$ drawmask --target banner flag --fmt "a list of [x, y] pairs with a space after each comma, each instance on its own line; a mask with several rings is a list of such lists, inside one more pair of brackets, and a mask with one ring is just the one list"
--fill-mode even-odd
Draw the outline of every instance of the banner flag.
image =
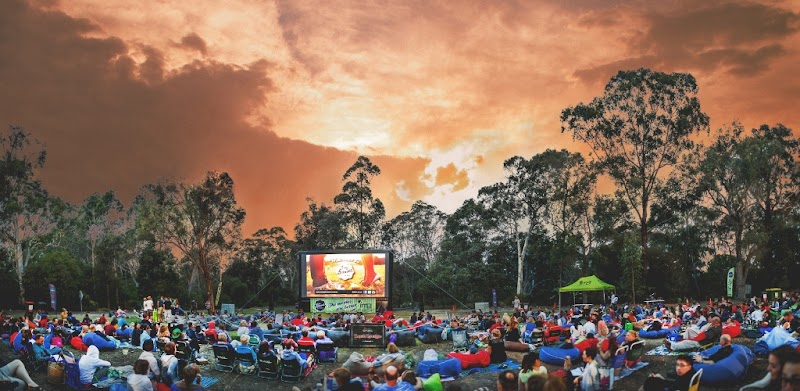
[[733, 284], [735, 272], [735, 268], [730, 268], [727, 274], [727, 296], [732, 298], [733, 294]]
[[497, 295], [496, 290], [494, 287], [492, 290], [492, 307], [497, 307]]
[[50, 305], [55, 312], [56, 308], [56, 288], [53, 284], [49, 284], [50, 300]]

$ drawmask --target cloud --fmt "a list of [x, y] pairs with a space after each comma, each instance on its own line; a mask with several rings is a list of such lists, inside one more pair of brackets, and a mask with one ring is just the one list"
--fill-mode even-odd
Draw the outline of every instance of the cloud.
[[195, 33], [193, 32], [188, 34], [181, 38], [180, 44], [178, 46], [190, 49], [195, 50], [204, 55], [206, 55], [208, 51], [207, 45], [204, 39]]
[[[614, 31], [629, 30], [630, 44], [627, 57], [577, 70], [574, 75], [583, 81], [595, 84], [606, 80], [618, 70], [646, 67], [669, 71], [713, 73], [726, 72], [736, 76], [751, 77], [765, 72], [775, 60], [788, 54], [784, 41], [797, 32], [800, 25], [800, 14], [776, 5], [739, 2], [706, 2], [689, 4], [685, 7], [675, 7], [637, 10], [630, 8], [611, 8], [591, 12], [578, 22], [585, 26]], [[614, 14], [619, 12], [625, 17], [617, 19]], [[634, 22], [625, 27], [622, 22]], [[615, 19], [618, 23], [608, 23]]]
[[[48, 161], [41, 174], [45, 186], [55, 194], [77, 203], [91, 193], [112, 189], [129, 202], [141, 186], [165, 176], [197, 182], [208, 170], [228, 171], [235, 181], [237, 198], [248, 213], [245, 230], [248, 235], [261, 227], [279, 225], [290, 231], [304, 208], [306, 196], [326, 202], [341, 189], [341, 174], [357, 159], [355, 153], [280, 137], [270, 130], [268, 118], [260, 124], [253, 124], [248, 118], [254, 110], [269, 104], [267, 97], [276, 90], [270, 63], [262, 60], [242, 65], [196, 60], [177, 69], [167, 69], [162, 50], [140, 43], [128, 43], [117, 37], [91, 38], [84, 35], [97, 32], [99, 27], [86, 20], [72, 18], [61, 12], [35, 8], [22, 1], [5, 1], [0, 6], [0, 36], [15, 36], [15, 40], [0, 40], [0, 79], [5, 81], [0, 93], [0, 122], [21, 125], [48, 146]], [[408, 205], [407, 201], [394, 197], [394, 185], [402, 179], [418, 197], [426, 188], [416, 179], [426, 164], [426, 159], [375, 157], [386, 173], [373, 189], [396, 211]]]
[[469, 184], [469, 179], [466, 170], [458, 170], [454, 164], [451, 163], [446, 166], [437, 168], [435, 182], [436, 186], [451, 185], [454, 192], [466, 188]]

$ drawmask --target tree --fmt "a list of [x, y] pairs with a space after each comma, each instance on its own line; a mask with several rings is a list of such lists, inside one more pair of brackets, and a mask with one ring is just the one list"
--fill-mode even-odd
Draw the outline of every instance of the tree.
[[373, 164], [366, 156], [359, 156], [356, 161], [344, 174], [342, 178], [344, 182], [341, 193], [334, 197], [334, 202], [343, 215], [348, 234], [348, 245], [357, 249], [373, 248], [378, 245], [380, 238], [379, 231], [385, 217], [385, 209], [380, 199], [374, 198], [370, 186], [372, 178], [380, 174], [380, 168]]
[[384, 225], [382, 242], [385, 247], [393, 249], [397, 266], [394, 272], [396, 286], [397, 285], [405, 288], [400, 290], [407, 294], [412, 303], [418, 301], [418, 273], [425, 273], [436, 258], [441, 248], [447, 216], [445, 213], [433, 206], [421, 201], [415, 201], [410, 210], [402, 213]]
[[36, 170], [43, 167], [46, 159], [46, 149], [21, 128], [11, 126], [9, 133], [0, 135], [0, 247], [7, 250], [12, 260], [19, 285], [19, 303], [25, 302], [24, 276], [30, 261], [46, 247], [42, 237], [56, 226], [55, 209], [60, 209], [60, 201], [50, 198], [35, 175]]
[[641, 252], [644, 271], [649, 270], [647, 257], [649, 209], [654, 196], [663, 183], [665, 174], [681, 161], [684, 154], [693, 147], [691, 136], [702, 131], [708, 131], [709, 117], [701, 111], [697, 93], [697, 85], [693, 75], [680, 73], [668, 74], [643, 69], [632, 71], [621, 71], [606, 85], [603, 96], [595, 98], [588, 104], [581, 103], [563, 110], [561, 116], [562, 132], [571, 132], [574, 139], [584, 142], [591, 148], [591, 155], [617, 185], [619, 194], [625, 199], [639, 223]]
[[160, 245], [180, 251], [199, 273], [205, 285], [207, 299], [211, 304], [211, 310], [216, 311], [212, 281], [212, 276], [215, 271], [222, 274], [227, 260], [233, 253], [241, 238], [241, 227], [245, 218], [245, 211], [238, 207], [234, 195], [233, 179], [226, 173], [209, 172], [203, 181], [198, 185], [188, 185], [181, 183], [162, 183], [146, 186], [146, 193], [151, 202], [143, 202], [140, 222], [142, 226], [140, 231], [153, 238]]
[[298, 248], [304, 250], [331, 249], [339, 249], [347, 246], [347, 232], [345, 228], [345, 222], [343, 213], [323, 203], [319, 205], [311, 199], [307, 197], [308, 209], [301, 214], [300, 221], [294, 226], [295, 238]]
[[[298, 285], [299, 272], [297, 268], [296, 259], [293, 255], [293, 242], [286, 237], [286, 233], [281, 227], [261, 228], [250, 238], [244, 240], [242, 247], [237, 258], [241, 261], [238, 267], [240, 280], [248, 284], [251, 290], [255, 288], [261, 289], [266, 284], [271, 284], [282, 289], [276, 289], [272, 288], [268, 290], [270, 306], [274, 306], [274, 292], [290, 292]], [[228, 270], [232, 275], [237, 270]], [[249, 271], [249, 275], [245, 275], [245, 271]]]
[[493, 211], [488, 215], [493, 225], [497, 227], [495, 240], [502, 241], [510, 239], [515, 243], [517, 263], [516, 278], [516, 291], [518, 295], [523, 293], [525, 255], [527, 252], [531, 234], [537, 227], [539, 215], [547, 205], [547, 195], [544, 190], [543, 182], [539, 176], [538, 167], [531, 161], [519, 156], [515, 156], [504, 161], [504, 167], [506, 174], [506, 181], [484, 187], [479, 190], [478, 200], [485, 209]]

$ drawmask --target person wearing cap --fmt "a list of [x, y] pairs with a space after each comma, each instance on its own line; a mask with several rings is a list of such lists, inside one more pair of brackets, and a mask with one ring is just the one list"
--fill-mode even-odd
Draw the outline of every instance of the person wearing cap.
[[794, 316], [791, 310], [787, 309], [782, 311], [782, 318], [779, 323], [781, 327], [788, 331], [790, 333], [800, 333], [800, 319]]

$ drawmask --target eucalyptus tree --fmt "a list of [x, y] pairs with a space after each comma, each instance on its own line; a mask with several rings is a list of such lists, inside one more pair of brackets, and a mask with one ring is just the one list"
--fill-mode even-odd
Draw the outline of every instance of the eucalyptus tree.
[[145, 186], [143, 197], [145, 201], [141, 202], [138, 221], [140, 234], [144, 235], [161, 246], [179, 251], [192, 265], [199, 274], [205, 287], [207, 299], [210, 303], [212, 312], [216, 309], [212, 280], [214, 272], [219, 272], [220, 279], [228, 261], [233, 255], [241, 240], [241, 227], [245, 218], [245, 211], [238, 207], [234, 194], [234, 181], [227, 173], [209, 172], [200, 184], [188, 184], [168, 181]]
[[603, 95], [595, 98], [588, 104], [581, 103], [563, 110], [561, 116], [562, 132], [571, 132], [574, 139], [584, 142], [590, 147], [590, 157], [597, 162], [616, 184], [618, 193], [628, 204], [639, 224], [641, 252], [644, 271], [648, 269], [647, 255], [649, 214], [652, 201], [675, 166], [693, 146], [692, 136], [708, 129], [709, 119], [701, 110], [697, 92], [697, 83], [692, 75], [679, 73], [667, 74], [646, 69], [620, 71], [606, 85]]
[[56, 209], [63, 209], [63, 204], [58, 200], [50, 197], [36, 177], [36, 171], [44, 166], [46, 158], [46, 148], [22, 128], [13, 126], [8, 131], [0, 134], [0, 247], [8, 252], [13, 264], [19, 287], [19, 303], [25, 302], [24, 277], [29, 264], [47, 245], [45, 236], [57, 226]]
[[381, 200], [374, 197], [370, 186], [373, 178], [380, 174], [380, 168], [373, 164], [366, 156], [359, 156], [354, 164], [346, 170], [342, 177], [343, 185], [342, 192], [334, 197], [334, 203], [342, 214], [347, 228], [348, 238], [348, 245], [356, 249], [373, 248], [379, 244], [380, 232], [385, 216], [385, 209]]

